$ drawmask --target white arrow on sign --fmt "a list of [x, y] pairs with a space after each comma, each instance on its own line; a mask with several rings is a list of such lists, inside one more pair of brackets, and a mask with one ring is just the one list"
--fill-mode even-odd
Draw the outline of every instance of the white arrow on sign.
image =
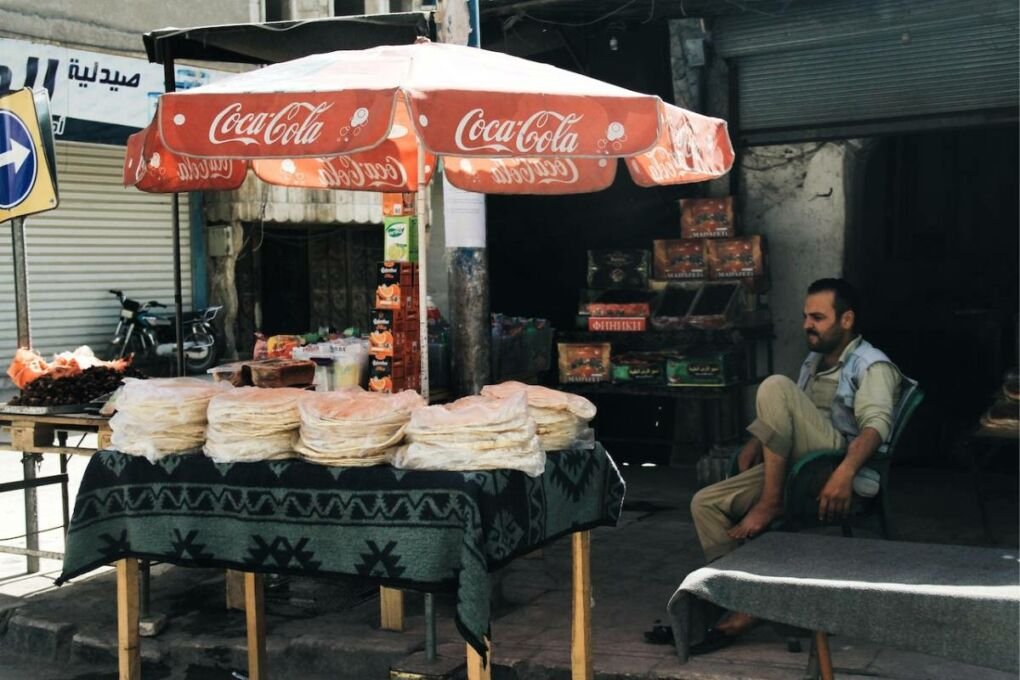
[[22, 145], [17, 141], [13, 139], [11, 141], [12, 145], [11, 149], [0, 154], [0, 168], [13, 163], [17, 172], [30, 154], [30, 149]]

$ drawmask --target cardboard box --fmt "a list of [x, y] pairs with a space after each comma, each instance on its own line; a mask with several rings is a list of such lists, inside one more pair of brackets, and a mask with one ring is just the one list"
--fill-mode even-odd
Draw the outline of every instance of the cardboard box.
[[695, 386], [716, 387], [734, 384], [742, 380], [743, 368], [742, 358], [738, 353], [727, 351], [706, 351], [668, 357], [666, 361], [666, 383], [670, 386]]
[[399, 262], [387, 261], [379, 264], [377, 272], [377, 282], [375, 308], [382, 309], [401, 310], [409, 315], [416, 312], [418, 305], [418, 271], [417, 264], [409, 262]]
[[707, 268], [705, 252], [706, 239], [674, 239], [670, 240], [653, 240], [654, 264], [654, 278], [658, 280], [702, 280], [707, 278]]
[[412, 216], [395, 216], [383, 218], [384, 229], [384, 248], [383, 255], [388, 261], [411, 262], [417, 262], [419, 255], [418, 250], [419, 244], [417, 218]]
[[588, 272], [587, 279], [589, 287], [599, 289], [627, 289], [642, 290], [647, 289], [650, 271], [650, 252], [646, 250], [588, 250]]
[[650, 384], [663, 384], [665, 380], [665, 358], [661, 353], [651, 352], [630, 352], [612, 356], [613, 383], [625, 383], [636, 382]]
[[758, 278], [764, 280], [766, 273], [766, 242], [763, 236], [755, 235], [737, 238], [706, 240], [706, 259], [708, 267], [708, 279], [713, 280], [722, 280], [740, 278]]
[[712, 238], [731, 238], [735, 236], [733, 204], [732, 197], [716, 198], [681, 199], [681, 235], [683, 239]]
[[558, 357], [559, 379], [561, 383], [589, 383], [610, 381], [611, 376], [610, 351], [611, 347], [609, 343], [558, 343]]
[[614, 317], [616, 316], [604, 317], [590, 316], [588, 319], [588, 330], [591, 332], [642, 332], [647, 330], [647, 317]]
[[404, 216], [416, 216], [416, 194], [412, 192], [410, 193], [383, 193], [382, 199], [383, 217]]

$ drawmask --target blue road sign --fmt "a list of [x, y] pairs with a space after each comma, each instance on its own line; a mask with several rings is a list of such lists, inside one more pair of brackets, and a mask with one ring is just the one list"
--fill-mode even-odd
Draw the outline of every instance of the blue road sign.
[[11, 209], [23, 202], [31, 194], [36, 183], [38, 168], [35, 143], [26, 123], [12, 111], [0, 110], [0, 209]]

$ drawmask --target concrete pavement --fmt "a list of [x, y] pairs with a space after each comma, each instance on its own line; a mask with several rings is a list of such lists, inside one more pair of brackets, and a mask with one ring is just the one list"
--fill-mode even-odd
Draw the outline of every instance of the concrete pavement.
[[[692, 469], [623, 467], [628, 484], [627, 508], [619, 528], [595, 530], [592, 541], [593, 629], [596, 677], [600, 680], [655, 678], [662, 680], [801, 679], [807, 660], [808, 640], [800, 653], [788, 652], [783, 636], [768, 626], [760, 627], [732, 647], [679, 665], [671, 647], [646, 644], [641, 633], [665, 615], [665, 602], [685, 575], [702, 563], [687, 505], [694, 490]], [[274, 678], [375, 680], [388, 677], [389, 668], [408, 664], [408, 656], [423, 648], [424, 630], [421, 595], [408, 594], [407, 630], [399, 634], [379, 630], [377, 589], [360, 581], [338, 582], [296, 578], [273, 583], [267, 592], [269, 667]], [[116, 677], [114, 579], [109, 572], [64, 587], [24, 596], [0, 598], [0, 678], [80, 680]], [[520, 559], [500, 572], [494, 594], [497, 604], [492, 624], [495, 678], [506, 680], [549, 680], [569, 677], [570, 635], [570, 542], [563, 539], [545, 549], [539, 559]], [[157, 637], [142, 640], [145, 678], [229, 678], [245, 669], [244, 613], [223, 608], [223, 577], [220, 572], [159, 566], [154, 569], [152, 611], [168, 615], [168, 627]], [[906, 469], [894, 475], [894, 514], [903, 540], [987, 545], [972, 489], [952, 470]], [[839, 679], [1002, 680], [1016, 676], [855, 640], [832, 638], [833, 659]], [[1013, 494], [991, 503], [996, 545], [1017, 554], [1017, 510], [1014, 479], [1006, 479]], [[460, 659], [465, 648], [452, 623], [453, 600], [438, 596], [440, 656]]]

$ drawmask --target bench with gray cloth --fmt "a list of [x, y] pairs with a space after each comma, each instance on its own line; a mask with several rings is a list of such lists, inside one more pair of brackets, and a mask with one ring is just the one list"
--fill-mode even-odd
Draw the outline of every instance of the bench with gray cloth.
[[692, 625], [700, 608], [693, 605], [700, 599], [733, 611], [742, 611], [767, 620], [817, 631], [816, 638], [825, 648], [817, 653], [822, 666], [829, 662], [826, 632], [1016, 673], [1020, 667], [1018, 645], [1020, 637], [1020, 573], [1017, 550], [845, 538], [810, 534], [769, 532], [720, 559], [689, 574], [667, 604], [678, 655], [683, 663], [704, 627]]

